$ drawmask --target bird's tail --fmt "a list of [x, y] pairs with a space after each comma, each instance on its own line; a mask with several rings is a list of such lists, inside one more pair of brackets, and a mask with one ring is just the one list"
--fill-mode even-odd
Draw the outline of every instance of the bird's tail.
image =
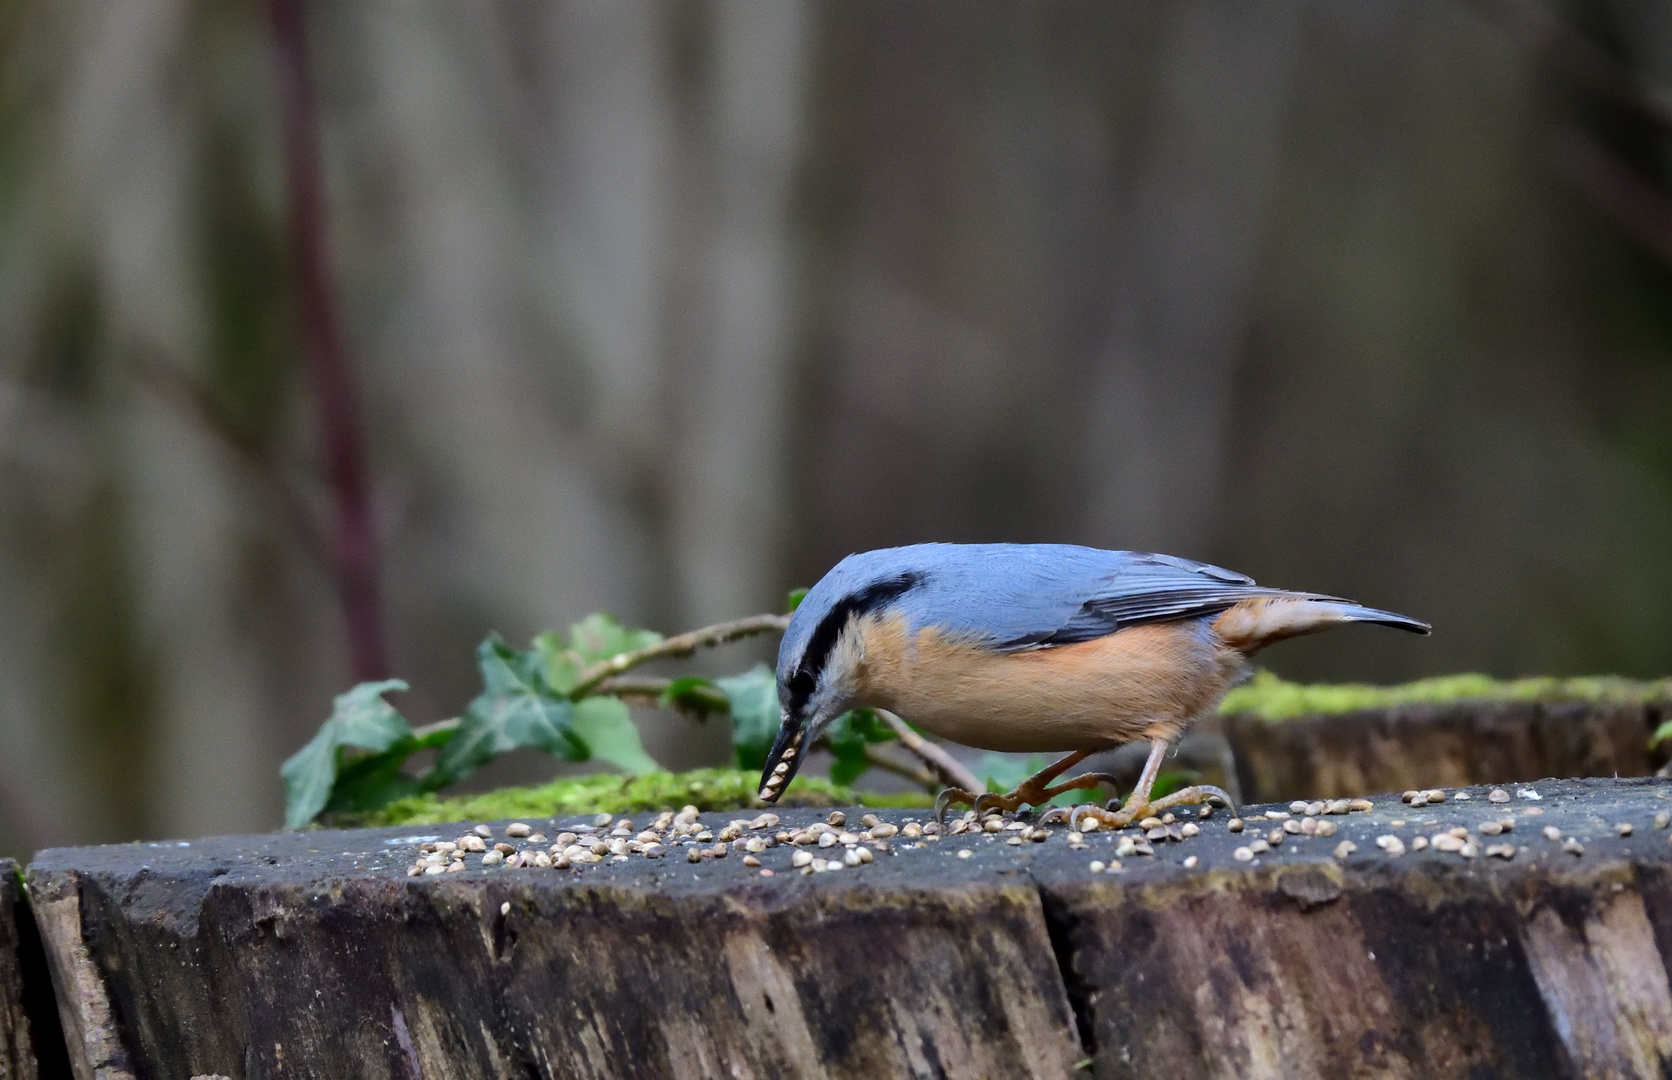
[[1391, 612], [1366, 607], [1340, 598], [1296, 593], [1281, 593], [1241, 601], [1218, 616], [1211, 625], [1227, 644], [1248, 654], [1283, 639], [1320, 631], [1348, 623], [1374, 623], [1426, 635], [1432, 629], [1427, 623]]

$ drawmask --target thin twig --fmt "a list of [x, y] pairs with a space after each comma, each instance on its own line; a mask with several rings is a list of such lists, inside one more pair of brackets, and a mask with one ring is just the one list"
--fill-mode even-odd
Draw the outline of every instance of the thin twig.
[[371, 514], [369, 483], [358, 399], [343, 343], [331, 288], [323, 187], [315, 105], [310, 83], [306, 28], [302, 0], [271, 0], [270, 6], [276, 49], [292, 239], [301, 320], [320, 418], [326, 468], [336, 503], [335, 572], [345, 619], [353, 674], [359, 682], [385, 678], [389, 667], [378, 579], [378, 549]]
[[[641, 704], [660, 706], [663, 696], [675, 680], [659, 677], [612, 677], [591, 688], [591, 693], [613, 696]], [[688, 708], [676, 702], [674, 706], [678, 711], [697, 715], [699, 719], [710, 713], [729, 711], [729, 700], [722, 691], [708, 687], [697, 687], [690, 693], [703, 699], [707, 708]]]
[[916, 768], [899, 762], [885, 754], [878, 747], [867, 745], [865, 749], [865, 757], [868, 765], [904, 778], [933, 793], [942, 786], [935, 775], [925, 768]]
[[665, 639], [657, 644], [618, 655], [592, 665], [585, 670], [568, 696], [577, 699], [591, 692], [606, 679], [653, 660], [689, 655], [701, 647], [710, 647], [768, 632], [782, 632], [788, 625], [790, 615], [758, 615], [715, 625]]
[[922, 760], [930, 772], [944, 784], [974, 793], [985, 792], [985, 786], [972, 772], [940, 746], [921, 737], [898, 716], [887, 710], [875, 709], [876, 713], [896, 734], [903, 747]]

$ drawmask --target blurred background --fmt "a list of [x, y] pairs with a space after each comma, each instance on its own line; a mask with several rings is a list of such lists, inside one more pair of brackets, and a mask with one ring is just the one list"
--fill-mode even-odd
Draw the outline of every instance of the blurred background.
[[[401, 706], [418, 723], [455, 714], [474, 692], [473, 646], [490, 629], [515, 642], [598, 609], [668, 632], [769, 609], [850, 550], [921, 540], [1067, 541], [1205, 557], [1277, 585], [1342, 594], [1433, 621], [1429, 641], [1363, 630], [1282, 646], [1266, 662], [1289, 678], [1388, 682], [1439, 672], [1663, 675], [1672, 667], [1672, 7], [1652, 0], [1195, 4], [712, 0], [509, 3], [14, 0], [0, 18], [0, 848], [272, 828], [281, 814], [278, 763], [310, 735], [356, 676], [383, 667], [415, 684]], [[644, 722], [647, 749], [676, 768], [726, 761], [726, 731], [666, 717]], [[484, 782], [550, 775], [538, 756], [488, 769]], [[755, 641], [707, 661], [732, 672], [773, 650]], [[376, 535], [358, 550], [339, 529], [342, 508]]]

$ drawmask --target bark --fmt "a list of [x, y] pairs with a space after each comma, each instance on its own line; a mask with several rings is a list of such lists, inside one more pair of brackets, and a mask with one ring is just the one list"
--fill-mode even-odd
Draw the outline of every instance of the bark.
[[[1331, 817], [1333, 837], [1293, 836], [1249, 862], [1232, 853], [1278, 823], [1246, 813], [1249, 828], [1231, 833], [1224, 812], [1201, 824], [1201, 834], [1125, 860], [1119, 873], [1091, 873], [1090, 860], [1111, 861], [1117, 837], [1088, 833], [1086, 851], [1071, 851], [1059, 826], [1043, 844], [955, 836], [912, 850], [900, 838], [871, 865], [803, 878], [782, 846], [762, 853], [772, 879], [727, 860], [605, 863], [578, 871], [484, 869], [417, 879], [404, 875], [417, 841], [409, 829], [324, 832], [42, 852], [30, 877], [81, 1076], [633, 1076], [1063, 1076], [1086, 1057], [1101, 1076], [1659, 1076], [1672, 1060], [1672, 846], [1656, 823], [1672, 784], [1651, 780], [1541, 781], [1537, 795], [1492, 804], [1484, 787], [1420, 811], [1380, 796], [1373, 812]], [[1411, 840], [1457, 825], [1516, 850], [1511, 859], [1420, 850], [1394, 858], [1374, 842], [1388, 832]], [[1580, 855], [1541, 835], [1546, 825], [1582, 842]], [[1514, 818], [1509, 835], [1486, 835], [1483, 821]]]

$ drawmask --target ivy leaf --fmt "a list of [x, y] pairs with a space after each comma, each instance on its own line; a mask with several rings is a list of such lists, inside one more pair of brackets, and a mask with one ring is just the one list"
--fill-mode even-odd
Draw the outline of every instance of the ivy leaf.
[[578, 682], [583, 663], [579, 657], [556, 632], [546, 631], [536, 636], [532, 643], [532, 650], [540, 658], [546, 683], [555, 693], [567, 695]]
[[786, 613], [793, 614], [798, 608], [809, 590], [805, 586], [791, 590], [788, 594], [787, 599]]
[[1672, 737], [1672, 719], [1662, 722], [1653, 733], [1649, 741], [1649, 749], [1652, 750], [1664, 741]]
[[779, 728], [781, 714], [778, 700], [775, 674], [763, 663], [759, 663], [741, 675], [717, 679], [716, 683], [729, 702], [732, 721], [732, 740], [737, 768], [750, 771], [762, 769]]
[[730, 711], [729, 698], [713, 681], [700, 676], [686, 676], [672, 680], [659, 697], [658, 704], [662, 707], [692, 714], [701, 721], [714, 712]]
[[644, 751], [638, 730], [625, 703], [610, 696], [589, 696], [574, 704], [572, 722], [574, 731], [586, 745], [592, 758], [603, 760], [632, 775], [640, 775], [659, 770], [659, 765]]
[[400, 739], [381, 753], [361, 755], [341, 764], [324, 811], [331, 814], [367, 812], [379, 809], [389, 803], [422, 790], [422, 781], [402, 769], [407, 760], [418, 751], [443, 746], [454, 736], [455, 728], [449, 727]]
[[624, 653], [655, 645], [663, 640], [662, 635], [652, 631], [622, 627], [611, 615], [595, 613], [570, 627], [570, 648], [580, 659], [583, 664], [591, 664]]
[[400, 679], [361, 684], [335, 698], [332, 714], [313, 739], [283, 763], [280, 770], [286, 789], [286, 828], [297, 829], [311, 822], [327, 805], [338, 777], [341, 750], [347, 746], [383, 753], [404, 739], [411, 740], [412, 729], [405, 719], [381, 697], [386, 692], [407, 690], [409, 685]]
[[572, 761], [588, 760], [588, 746], [572, 729], [573, 707], [570, 701], [552, 689], [544, 678], [542, 658], [534, 651], [525, 653], [509, 648], [497, 634], [489, 636], [478, 648], [478, 663], [484, 685], [483, 691], [467, 708], [459, 727], [421, 783], [425, 790], [433, 790], [458, 781], [501, 753], [522, 747], [534, 747]]
[[897, 738], [893, 730], [881, 721], [872, 709], [856, 709], [843, 714], [830, 724], [822, 739], [836, 758], [830, 769], [831, 782], [846, 786], [850, 784], [869, 767], [865, 755], [865, 749], [868, 744], [888, 741]]

